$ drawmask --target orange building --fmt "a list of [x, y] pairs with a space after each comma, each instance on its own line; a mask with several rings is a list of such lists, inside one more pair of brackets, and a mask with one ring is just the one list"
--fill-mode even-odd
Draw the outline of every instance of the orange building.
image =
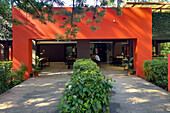
[[[106, 8], [107, 10], [102, 22], [98, 24], [101, 28], [93, 32], [90, 30], [88, 25], [86, 25], [85, 20], [76, 25], [82, 30], [77, 34], [76, 42], [77, 50], [77, 58], [86, 58], [90, 57], [90, 41], [106, 41], [108, 42], [116, 40], [128, 40], [133, 50], [132, 54], [134, 58], [134, 67], [137, 76], [144, 77], [142, 66], [145, 60], [152, 60], [152, 12], [151, 8], [123, 8], [123, 15], [117, 16], [112, 8]], [[43, 40], [52, 40], [56, 39], [56, 34], [64, 34], [65, 30], [59, 27], [62, 21], [63, 16], [56, 16], [57, 22], [56, 24], [50, 23], [45, 24], [47, 25], [42, 24], [38, 20], [34, 19], [30, 16], [26, 15], [26, 13], [13, 7], [13, 17], [19, 20], [27, 23], [27, 25], [13, 25], [13, 68], [17, 70], [21, 63], [22, 62], [29, 67], [29, 68], [25, 75], [25, 79], [29, 78], [32, 71], [32, 40], [38, 39]], [[86, 18], [92, 17], [91, 13], [87, 13]], [[54, 8], [55, 11], [60, 8]], [[66, 8], [67, 10], [72, 9], [70, 8]]]

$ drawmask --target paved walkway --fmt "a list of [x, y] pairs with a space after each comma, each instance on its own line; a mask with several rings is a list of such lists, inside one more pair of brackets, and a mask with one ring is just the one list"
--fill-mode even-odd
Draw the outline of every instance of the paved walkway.
[[[67, 73], [68, 72], [59, 71], [58, 73], [54, 72], [50, 74], [50, 73], [45, 72], [41, 76], [35, 77], [33, 77], [25, 81], [19, 85], [9, 90], [1, 95], [0, 96], [0, 113], [58, 113], [56, 106], [59, 102], [66, 83], [71, 74], [71, 71]], [[170, 111], [170, 93], [152, 84], [147, 82], [144, 80], [135, 76], [128, 76], [125, 74], [114, 74], [111, 69], [107, 68], [108, 70], [104, 72], [106, 75], [116, 80], [111, 97], [112, 102], [110, 108], [110, 113], [169, 113]], [[102, 68], [102, 72], [106, 69]]]

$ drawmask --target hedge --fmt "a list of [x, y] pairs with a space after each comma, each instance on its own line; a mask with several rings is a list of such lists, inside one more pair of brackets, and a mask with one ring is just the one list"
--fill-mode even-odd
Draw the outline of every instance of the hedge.
[[100, 69], [95, 62], [94, 62], [90, 59], [77, 59], [73, 66], [73, 74], [70, 78], [69, 82], [68, 82], [62, 97], [61, 98], [61, 103], [56, 106], [60, 108], [60, 113], [97, 113], [105, 111], [105, 112], [109, 112], [109, 107], [110, 103], [109, 94], [110, 94], [113, 87], [113, 84], [108, 81], [114, 82], [116, 82], [111, 79], [110, 79], [104, 75], [102, 75]]
[[146, 60], [143, 66], [145, 76], [147, 77], [145, 78], [146, 80], [151, 82], [167, 90], [168, 88], [168, 63], [167, 59], [161, 58], [154, 58], [152, 61]]
[[27, 68], [22, 62], [21, 65], [19, 68], [19, 70], [12, 71], [12, 61], [1, 61], [0, 64], [0, 94], [1, 94], [9, 89], [22, 82], [23, 81], [24, 81], [23, 79], [25, 72], [27, 69]]

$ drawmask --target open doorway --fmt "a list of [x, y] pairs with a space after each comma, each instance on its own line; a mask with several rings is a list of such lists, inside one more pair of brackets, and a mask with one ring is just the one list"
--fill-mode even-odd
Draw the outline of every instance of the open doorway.
[[133, 56], [133, 40], [91, 40], [90, 43], [90, 53], [91, 57], [94, 53], [96, 54], [100, 57], [101, 61], [100, 62], [102, 66], [101, 66], [103, 70], [121, 71], [127, 71], [128, 66], [123, 65], [124, 63], [124, 59], [131, 59]]
[[[32, 60], [34, 64], [35, 58], [35, 56], [39, 56], [41, 58], [47, 59], [41, 63], [41, 68], [43, 72], [70, 72], [72, 71], [72, 67], [70, 68], [68, 68], [68, 61], [67, 63], [68, 58], [76, 59], [77, 57], [77, 45], [76, 47], [77, 41], [72, 41], [68, 42], [64, 41], [58, 41], [60, 42], [53, 40], [33, 40], [33, 60]], [[98, 54], [101, 60], [100, 62], [101, 64], [101, 69], [102, 71], [111, 73], [113, 71], [118, 74], [121, 73], [127, 73], [123, 65], [122, 67], [122, 62], [125, 57], [129, 58], [129, 56], [133, 57], [134, 56], [129, 54], [132, 53], [133, 53], [133, 44], [131, 48], [130, 43], [130, 41], [128, 40], [90, 40], [89, 42], [90, 48], [89, 53], [91, 58], [94, 53]]]

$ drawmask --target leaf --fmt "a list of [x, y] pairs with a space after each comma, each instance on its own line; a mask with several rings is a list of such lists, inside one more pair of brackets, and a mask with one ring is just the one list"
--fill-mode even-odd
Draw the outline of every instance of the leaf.
[[60, 104], [59, 103], [56, 107], [60, 108], [62, 105]]
[[87, 100], [86, 104], [85, 102], [84, 105], [87, 109], [88, 108], [88, 104], [90, 100]]
[[86, 88], [84, 88], [83, 91], [84, 92], [88, 91], [88, 89]]
[[65, 103], [64, 102], [64, 98], [62, 96], [61, 98], [61, 104]]
[[72, 98], [77, 99], [77, 96], [75, 95], [72, 96], [74, 97]]
[[96, 101], [98, 102], [96, 103], [98, 108], [101, 109], [102, 108], [101, 103], [100, 101]]

